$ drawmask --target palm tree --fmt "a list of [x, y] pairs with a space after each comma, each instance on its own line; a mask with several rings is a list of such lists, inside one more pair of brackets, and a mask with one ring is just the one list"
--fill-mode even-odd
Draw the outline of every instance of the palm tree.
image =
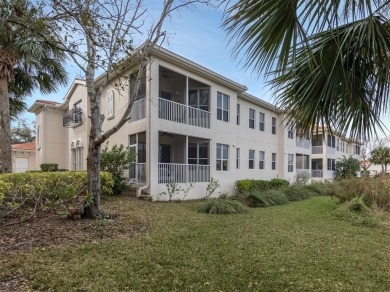
[[[23, 108], [21, 101], [23, 97], [32, 93], [34, 89], [38, 88], [42, 93], [48, 93], [56, 90], [58, 84], [66, 84], [67, 80], [67, 76], [62, 64], [65, 59], [64, 53], [58, 50], [54, 43], [50, 43], [38, 35], [32, 24], [40, 21], [37, 9], [33, 9], [27, 1], [21, 0], [12, 0], [3, 2], [0, 6], [0, 120], [0, 162], [1, 160], [0, 172], [11, 172], [12, 168], [11, 155], [11, 135], [10, 122], [11, 118], [10, 107], [10, 98], [12, 98], [13, 104], [19, 106], [19, 110]], [[30, 26], [22, 24], [27, 22]], [[42, 31], [44, 26], [40, 25]], [[44, 34], [41, 30], [39, 33]]]
[[382, 168], [382, 173], [386, 173], [387, 171], [387, 165], [390, 164], [390, 148], [388, 147], [381, 146], [372, 150], [371, 155], [371, 162], [378, 165], [380, 164]]
[[338, 160], [335, 165], [335, 178], [338, 179], [343, 179], [352, 177], [356, 176], [360, 169], [360, 164], [359, 160], [354, 158], [351, 155], [348, 159], [344, 154], [343, 157], [338, 159]]
[[355, 137], [369, 137], [376, 133], [374, 125], [382, 129], [381, 116], [389, 106], [390, 72], [390, 30], [388, 14], [390, 1], [378, 0], [305, 1], [287, 0], [239, 0], [226, 11], [224, 26], [234, 43], [234, 56], [239, 58], [244, 52], [243, 64], [258, 73], [265, 73], [274, 92], [278, 103], [285, 112], [288, 119], [299, 123], [303, 130], [313, 129], [314, 125], [323, 124], [328, 128], [344, 133], [348, 131]]

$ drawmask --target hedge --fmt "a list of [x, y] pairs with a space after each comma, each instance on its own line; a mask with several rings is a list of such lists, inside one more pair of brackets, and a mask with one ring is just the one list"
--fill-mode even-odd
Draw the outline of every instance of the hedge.
[[[87, 181], [87, 172], [65, 171], [67, 172], [32, 172], [8, 174], [0, 174], [0, 205], [1, 209], [11, 209], [20, 204], [28, 206], [32, 206], [37, 200], [42, 201], [47, 201], [48, 203], [61, 202], [75, 198], [78, 192], [82, 190]], [[108, 194], [112, 194], [113, 180], [111, 175], [107, 172], [101, 172], [102, 192]]]
[[274, 178], [275, 179], [269, 180], [271, 181], [261, 180], [257, 180], [249, 179], [236, 181], [236, 188], [237, 192], [242, 194], [250, 192], [259, 191], [264, 191], [274, 189], [276, 189], [289, 186], [289, 182], [287, 180]]

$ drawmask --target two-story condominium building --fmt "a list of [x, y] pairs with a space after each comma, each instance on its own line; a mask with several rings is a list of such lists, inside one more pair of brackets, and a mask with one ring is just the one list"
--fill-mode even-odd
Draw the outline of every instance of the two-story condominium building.
[[[292, 180], [297, 173], [304, 171], [310, 172], [313, 164], [316, 171], [320, 167], [311, 160], [312, 148], [310, 140], [297, 138], [297, 132], [283, 122], [283, 114], [273, 105], [246, 93], [246, 87], [172, 52], [162, 48], [155, 48], [150, 51], [153, 60], [147, 68], [146, 75], [131, 113], [130, 121], [109, 139], [109, 146], [122, 144], [130, 146], [136, 152], [136, 160], [128, 171], [129, 179], [133, 181], [138, 188], [159, 201], [168, 198], [158, 195], [166, 190], [166, 183], [171, 182], [186, 185], [192, 182], [194, 186], [189, 193], [187, 199], [201, 198], [205, 195], [208, 182], [211, 177], [220, 181], [221, 190], [233, 194], [235, 181], [242, 179], [262, 179], [267, 180], [277, 177]], [[75, 79], [64, 99], [64, 103], [60, 104], [40, 100], [36, 101], [29, 110], [37, 115], [37, 164], [46, 163], [58, 163], [60, 168], [75, 170], [86, 169], [88, 131], [90, 127], [88, 99], [84, 80]], [[122, 115], [128, 102], [128, 87], [118, 91], [113, 86], [117, 80], [111, 80], [102, 95], [101, 112], [106, 116], [102, 127], [103, 131], [113, 126]]]

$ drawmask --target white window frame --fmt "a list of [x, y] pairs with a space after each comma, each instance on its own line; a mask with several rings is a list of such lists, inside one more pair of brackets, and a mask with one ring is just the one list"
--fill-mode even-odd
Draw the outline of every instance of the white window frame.
[[328, 141], [327, 142], [327, 146], [332, 148], [336, 148], [336, 140], [335, 136], [334, 136], [330, 134], [328, 134], [327, 137]]
[[259, 130], [264, 132], [265, 130], [265, 113], [261, 112], [259, 112]]
[[290, 122], [288, 125], [287, 135], [289, 139], [294, 139], [294, 128], [292, 124]]
[[327, 170], [332, 171], [336, 170], [335, 169], [335, 165], [336, 161], [337, 160], [328, 158], [327, 161]]
[[271, 156], [271, 168], [272, 170], [276, 170], [277, 164], [277, 153], [272, 153]]
[[288, 154], [288, 172], [294, 172], [294, 154]]
[[[249, 109], [249, 128], [251, 129], [255, 129], [255, 110], [250, 108]], [[253, 117], [250, 116], [252, 115]]]
[[259, 169], [265, 169], [265, 151], [259, 151]]
[[255, 169], [255, 162], [254, 164], [255, 158], [255, 150], [249, 149], [248, 158], [248, 169]]
[[276, 117], [272, 117], [272, 126], [271, 130], [272, 134], [276, 135], [277, 133], [277, 119]]
[[[229, 169], [229, 146], [230, 145], [217, 143], [216, 146], [217, 147], [216, 152], [216, 170], [219, 171], [228, 171]], [[220, 156], [219, 158], [218, 151], [218, 147], [220, 147]], [[224, 162], [226, 162], [226, 169], [223, 169]], [[218, 161], [220, 166], [218, 170]], [[224, 155], [225, 153], [226, 151], [226, 156]], [[226, 158], [223, 157], [225, 156]]]
[[240, 148], [236, 148], [236, 169], [240, 169]]
[[237, 120], [236, 121], [237, 125], [240, 125], [240, 104], [237, 103], [237, 118], [236, 116]]
[[[223, 93], [219, 92], [217, 92], [217, 119], [225, 122], [229, 122], [229, 109], [230, 97], [227, 95]], [[220, 119], [218, 116], [219, 112], [220, 114]], [[225, 114], [226, 112], [226, 116], [225, 118]]]

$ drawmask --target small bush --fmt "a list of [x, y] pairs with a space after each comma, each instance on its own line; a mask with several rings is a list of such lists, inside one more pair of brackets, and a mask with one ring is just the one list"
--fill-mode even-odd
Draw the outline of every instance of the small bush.
[[289, 184], [288, 180], [274, 178], [270, 181], [262, 180], [242, 180], [236, 181], [236, 188], [237, 192], [243, 194], [251, 192], [260, 192], [272, 189], [276, 189], [288, 186]]
[[284, 193], [290, 201], [297, 201], [307, 199], [317, 195], [317, 193], [310, 189], [305, 186], [291, 186], [289, 187], [284, 189], [283, 191]]
[[44, 163], [46, 164], [41, 164], [40, 167], [41, 171], [46, 172], [53, 172], [58, 171], [58, 164], [50, 163]]
[[356, 197], [350, 201], [346, 202], [339, 207], [336, 211], [336, 216], [340, 218], [348, 221], [354, 224], [370, 226], [377, 226], [380, 221], [380, 214], [375, 212], [365, 205], [364, 198], [362, 197]]
[[199, 207], [198, 211], [201, 213], [218, 214], [234, 214], [245, 213], [248, 211], [247, 208], [238, 201], [234, 200], [226, 199], [219, 199], [212, 198], [205, 200]]
[[250, 193], [246, 195], [243, 199], [244, 203], [250, 207], [265, 207], [284, 204], [288, 203], [289, 201], [286, 195], [280, 190], [268, 190], [268, 191], [257, 193]]
[[[74, 199], [78, 193], [86, 195], [87, 172], [71, 172], [32, 172], [8, 174], [4, 174], [0, 175], [0, 214], [12, 214], [14, 210], [29, 209], [46, 209], [61, 205]], [[113, 182], [112, 176], [106, 172], [101, 172], [102, 192], [108, 194], [112, 192]]]
[[272, 178], [270, 182], [271, 184], [271, 188], [275, 188], [275, 189], [279, 188], [288, 187], [289, 185], [289, 181], [287, 180], [277, 178], [273, 178], [273, 180]]
[[109, 150], [107, 146], [102, 150], [101, 159], [101, 170], [106, 171], [112, 174], [114, 182], [113, 190], [113, 194], [119, 195], [127, 188], [126, 179], [124, 176], [124, 172], [129, 169], [131, 163], [134, 161], [135, 155], [130, 149], [131, 148], [126, 148], [122, 145], [119, 146], [115, 145]]

